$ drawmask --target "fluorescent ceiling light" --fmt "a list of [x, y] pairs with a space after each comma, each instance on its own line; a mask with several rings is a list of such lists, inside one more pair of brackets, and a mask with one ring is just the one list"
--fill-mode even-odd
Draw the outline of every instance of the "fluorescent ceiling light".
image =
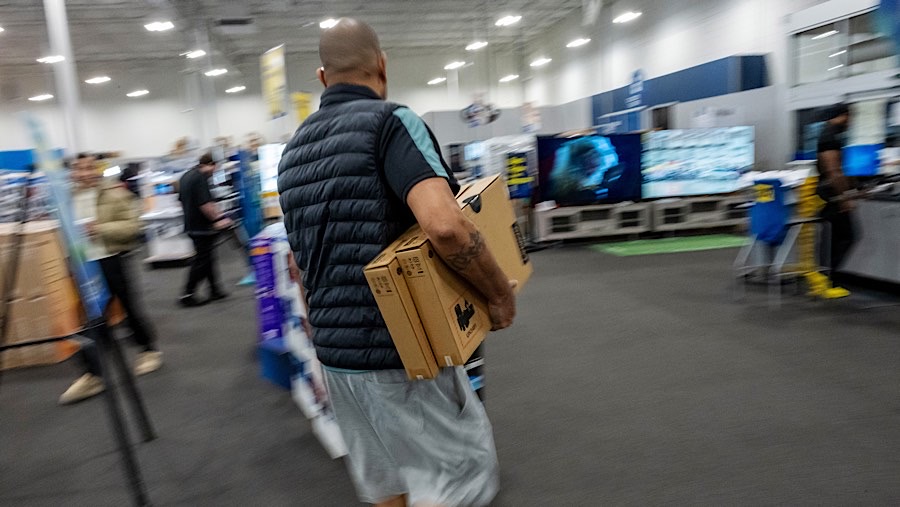
[[465, 66], [466, 62], [460, 61], [455, 61], [445, 65], [444, 69], [447, 70], [453, 70], [458, 69], [464, 66]]
[[126, 96], [131, 98], [140, 97], [149, 94], [149, 91], [145, 89], [141, 90], [137, 90], [126, 94]]
[[641, 16], [642, 12], [629, 11], [620, 15], [613, 19], [613, 23], [620, 24], [629, 22], [634, 20]]
[[240, 85], [242, 86], [235, 86], [226, 90], [226, 93], [238, 93], [245, 90], [247, 86]]
[[489, 42], [483, 41], [476, 41], [466, 46], [465, 49], [468, 51], [475, 51], [483, 48], [487, 46]]
[[169, 30], [174, 28], [174, 24], [170, 21], [158, 21], [150, 23], [144, 25], [145, 29], [152, 32], [160, 32]]
[[848, 51], [846, 50], [843, 50], [839, 51], [828, 56], [831, 58], [839, 56], [846, 53]]
[[570, 42], [565, 46], [568, 48], [573, 48], [582, 46], [590, 42], [592, 40], [589, 38], [579, 38]]
[[206, 55], [207, 54], [204, 50], [200, 49], [196, 49], [198, 50], [194, 50], [181, 54], [184, 56], [189, 59], [193, 59], [202, 57]]
[[220, 76], [225, 74], [229, 71], [228, 70], [223, 68], [216, 68], [218, 69], [213, 69], [206, 72], [205, 71], [205, 76], [212, 77]]
[[436, 85], [444, 82], [448, 79], [445, 77], [437, 77], [427, 82], [428, 85]]
[[1, 26], [0, 29], [0, 33], [4, 32], [5, 31]]
[[530, 65], [532, 67], [540, 67], [547, 64], [551, 62], [552, 60], [551, 58], [541, 57], [531, 62]]
[[499, 82], [504, 83], [510, 82], [519, 78], [519, 75], [513, 74], [502, 77], [499, 81]]
[[104, 170], [103, 175], [105, 177], [110, 177], [120, 175], [122, 171], [121, 170], [120, 166], [116, 165], [108, 168]]
[[832, 67], [827, 70], [829, 71], [833, 71], [838, 69], [844, 66], [843, 64], [839, 64], [837, 65]]
[[509, 15], [501, 18], [496, 21], [495, 26], [501, 27], [510, 26], [517, 23], [521, 20], [522, 16], [516, 15]]
[[52, 56], [47, 56], [37, 59], [37, 62], [41, 63], [50, 64], [58, 63], [63, 61], [66, 59], [60, 55], [50, 55]]
[[111, 81], [111, 78], [107, 76], [98, 76], [85, 80], [85, 83], [90, 84], [100, 84], [105, 83]]
[[829, 31], [815, 36], [810, 40], [818, 40], [826, 38], [834, 35], [839, 33], [839, 31], [837, 30], [831, 30]]
[[50, 94], [42, 94], [40, 95], [34, 96], [29, 98], [28, 100], [37, 102], [42, 101], [50, 100], [50, 99], [54, 98], [54, 96]]
[[320, 22], [319, 25], [321, 29], [328, 29], [332, 28], [338, 24], [338, 20], [333, 18], [329, 18]]

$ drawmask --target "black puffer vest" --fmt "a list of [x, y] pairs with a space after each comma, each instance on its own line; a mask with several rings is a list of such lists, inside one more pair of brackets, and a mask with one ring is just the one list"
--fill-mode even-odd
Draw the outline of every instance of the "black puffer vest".
[[289, 241], [302, 274], [309, 309], [309, 320], [314, 329], [314, 342], [319, 360], [326, 366], [358, 370], [393, 369], [403, 367], [363, 273], [363, 268], [385, 247], [415, 222], [412, 212], [387, 186], [379, 153], [380, 136], [385, 122], [399, 105], [372, 98], [374, 93], [367, 88], [349, 85], [338, 85], [328, 88], [322, 95], [320, 109], [301, 125], [285, 149], [279, 166], [278, 189]]

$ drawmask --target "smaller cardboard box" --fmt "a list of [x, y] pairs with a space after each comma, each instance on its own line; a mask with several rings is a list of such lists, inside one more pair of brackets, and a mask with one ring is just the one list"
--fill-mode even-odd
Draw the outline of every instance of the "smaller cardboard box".
[[390, 245], [364, 269], [365, 276], [409, 378], [414, 379], [432, 379], [437, 376], [439, 368], [428, 339], [417, 309], [395, 252], [410, 240], [410, 235], [415, 233], [417, 227], [403, 235]]

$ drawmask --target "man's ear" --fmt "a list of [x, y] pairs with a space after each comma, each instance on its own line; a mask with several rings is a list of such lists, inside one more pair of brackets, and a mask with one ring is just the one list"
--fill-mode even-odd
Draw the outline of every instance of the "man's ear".
[[327, 88], [328, 87], [326, 79], [324, 67], [319, 67], [317, 70], [317, 76], [319, 80], [323, 85], [323, 86]]
[[379, 62], [379, 71], [381, 75], [380, 77], [386, 82], [387, 78], [387, 72], [386, 68], [387, 64], [387, 57], [386, 53], [382, 50]]

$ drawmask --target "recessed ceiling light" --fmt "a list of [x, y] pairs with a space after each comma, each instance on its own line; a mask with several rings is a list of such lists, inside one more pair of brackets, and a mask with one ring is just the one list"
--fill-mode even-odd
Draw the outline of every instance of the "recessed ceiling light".
[[212, 77], [220, 76], [225, 74], [229, 71], [228, 70], [223, 68], [216, 68], [218, 69], [213, 69], [206, 72], [205, 71], [205, 76]]
[[582, 46], [590, 42], [592, 40], [589, 38], [579, 38], [570, 42], [565, 46], [568, 48], [573, 48]]
[[111, 81], [111, 78], [107, 76], [98, 76], [85, 80], [85, 83], [90, 84], [100, 84], [105, 83]]
[[483, 48], [487, 46], [489, 42], [483, 41], [476, 41], [466, 46], [465, 49], [468, 51], [475, 51]]
[[839, 51], [828, 56], [831, 58], [839, 56], [843, 54], [847, 53], [847, 50], [843, 50]]
[[170, 30], [174, 28], [174, 24], [170, 21], [158, 21], [150, 23], [144, 25], [145, 29], [152, 32], [160, 32]]
[[812, 40], [818, 40], [823, 39], [837, 34], [840, 32], [837, 30], [831, 30], [813, 37], [812, 36]]
[[247, 88], [246, 87], [242, 85], [240, 86], [235, 86], [226, 90], [226, 93], [238, 93], [245, 90]]
[[37, 102], [42, 101], [50, 100], [50, 99], [54, 98], [54, 96], [50, 94], [42, 94], [40, 95], [34, 96], [29, 98], [28, 100]]
[[445, 77], [437, 77], [427, 82], [428, 85], [436, 85], [444, 82], [448, 79]]
[[841, 64], [836, 65], [828, 69], [828, 71], [833, 71], [843, 67], [845, 65]]
[[145, 89], [141, 90], [137, 90], [126, 94], [127, 97], [134, 98], [143, 96], [149, 94], [149, 91]]
[[510, 82], [519, 78], [519, 75], [513, 74], [502, 77], [499, 81], [499, 82], [504, 83]]
[[63, 61], [66, 59], [60, 55], [50, 55], [52, 56], [47, 56], [37, 59], [37, 62], [41, 63], [50, 64], [58, 63]]
[[202, 57], [206, 55], [207, 54], [205, 51], [201, 49], [196, 49], [198, 50], [194, 50], [184, 53], [182, 53], [182, 55], [189, 59], [193, 59]]
[[547, 64], [551, 62], [552, 60], [551, 58], [541, 57], [529, 63], [531, 67], [540, 67]]
[[333, 18], [329, 18], [320, 22], [319, 25], [321, 29], [328, 29], [332, 28], [338, 24], [338, 20]]
[[642, 15], [642, 12], [629, 11], [620, 15], [613, 19], [613, 23], [620, 24], [629, 22], [634, 20], [638, 18]]
[[444, 70], [453, 70], [458, 69], [466, 65], [466, 62], [460, 61], [454, 61], [444, 66]]
[[522, 16], [518, 15], [508, 15], [501, 18], [496, 21], [495, 26], [501, 27], [510, 26], [517, 23], [521, 20]]

